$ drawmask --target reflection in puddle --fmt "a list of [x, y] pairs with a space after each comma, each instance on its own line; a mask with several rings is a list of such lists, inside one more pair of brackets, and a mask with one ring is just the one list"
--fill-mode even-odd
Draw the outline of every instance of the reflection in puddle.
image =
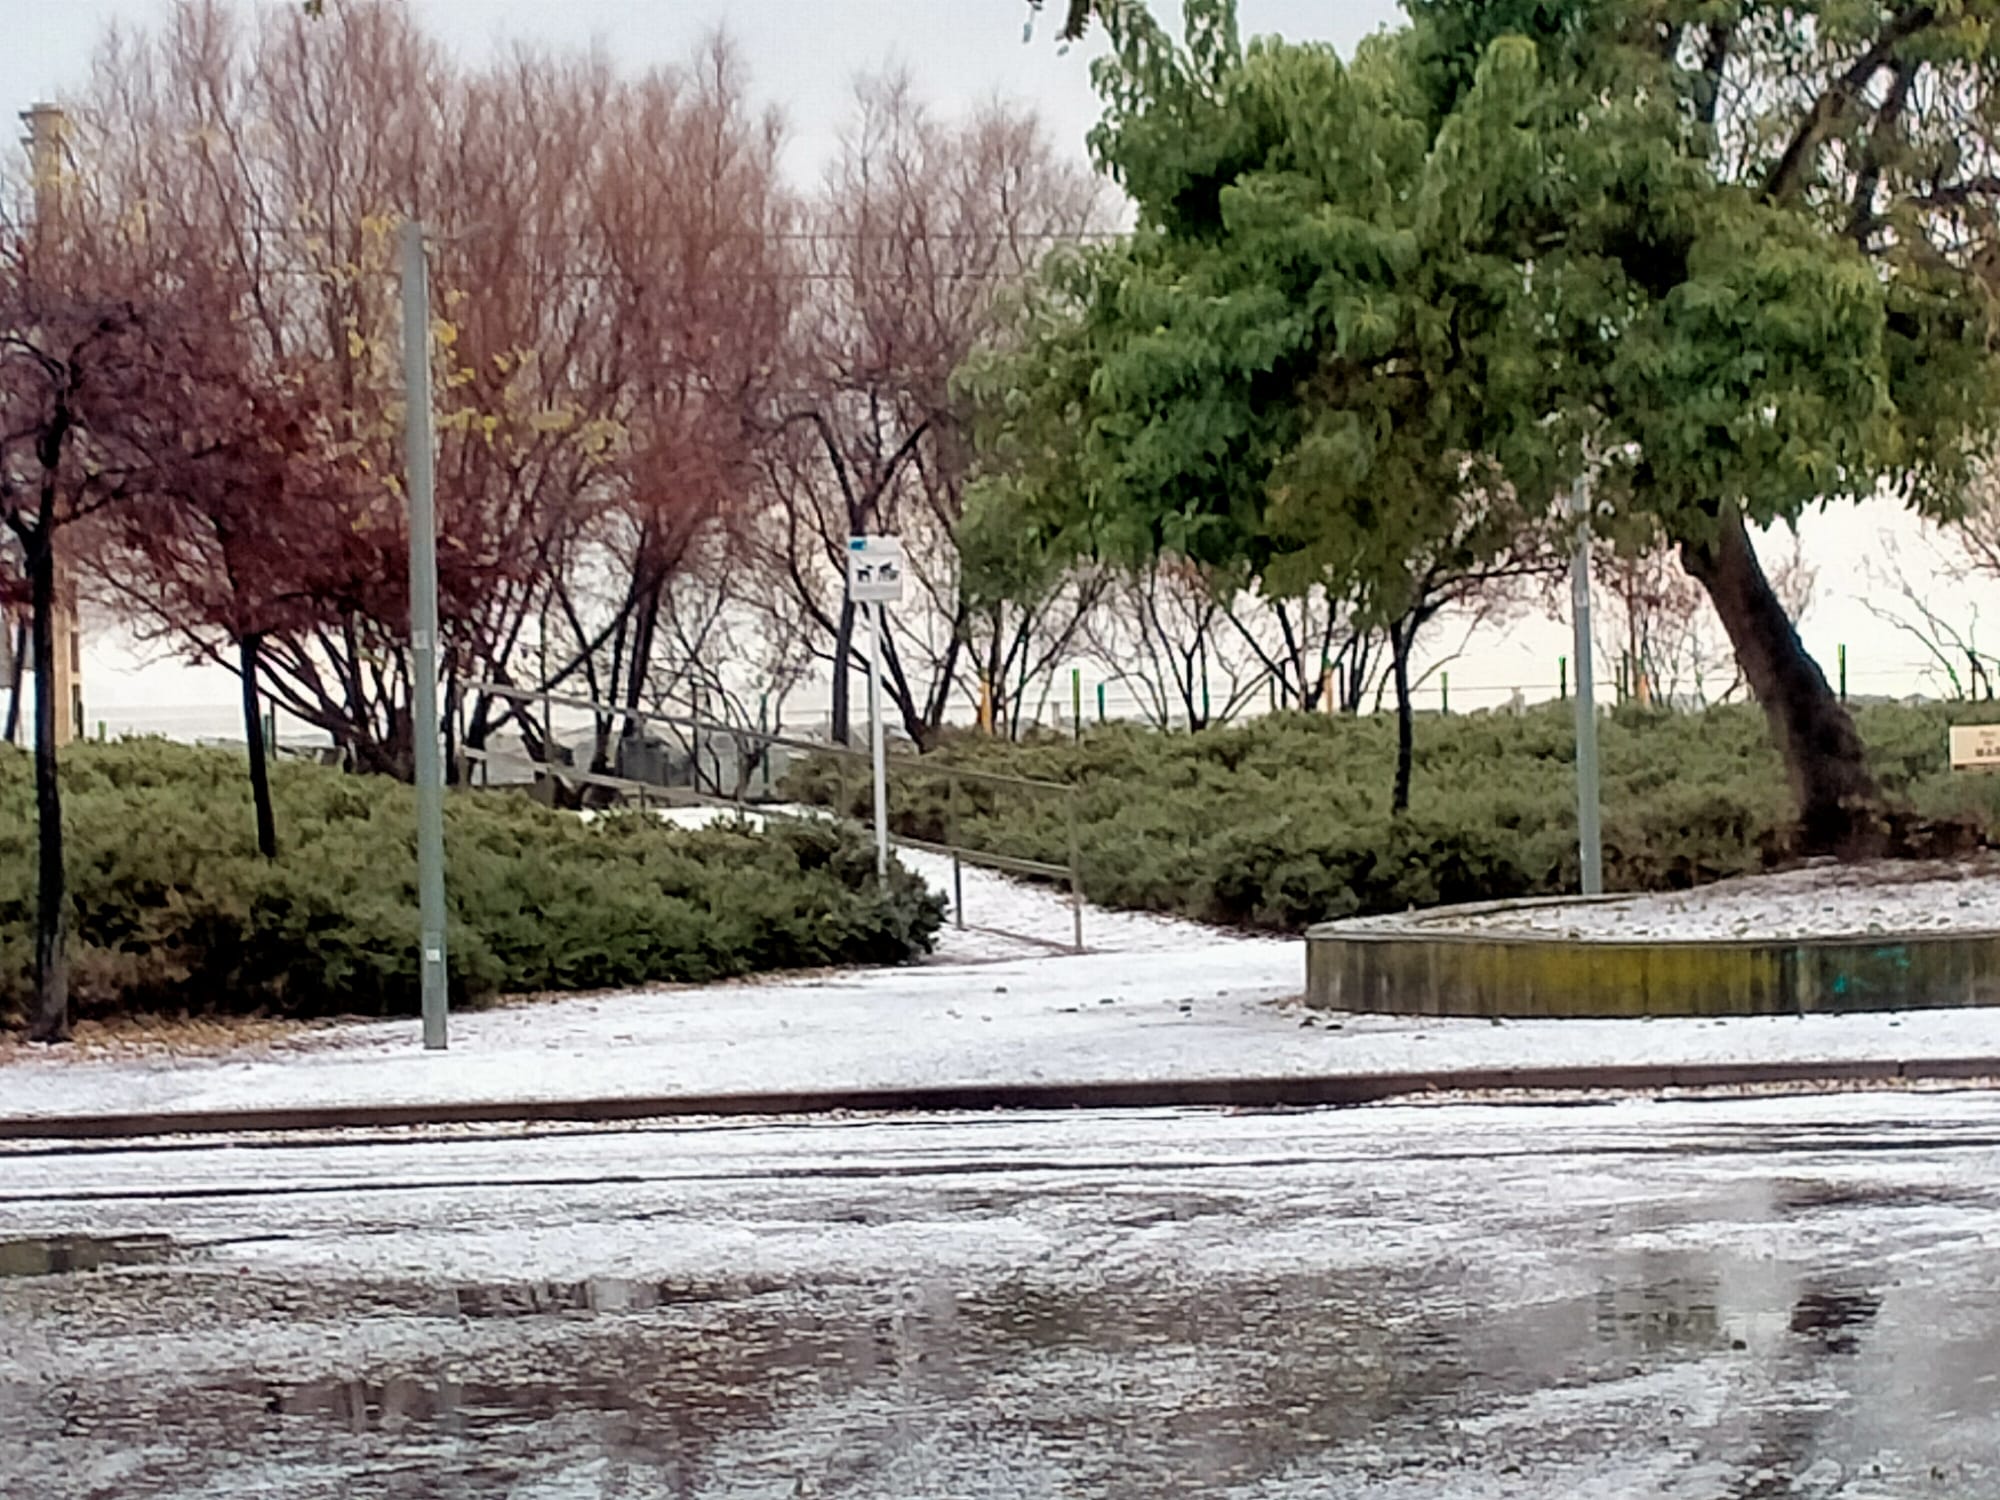
[[592, 1278], [580, 1281], [458, 1286], [445, 1293], [440, 1310], [448, 1314], [473, 1318], [508, 1318], [572, 1312], [613, 1312], [644, 1311], [699, 1298], [701, 1294], [666, 1282], [629, 1280], [622, 1278]]
[[1623, 1284], [1601, 1290], [1593, 1299], [1594, 1337], [1606, 1352], [1659, 1354], [1681, 1349], [1692, 1351], [1715, 1348], [1728, 1342], [1718, 1309], [1718, 1283], [1712, 1276], [1691, 1280], [1668, 1274], [1658, 1280]]
[[1808, 1291], [1801, 1296], [1792, 1311], [1790, 1326], [1792, 1332], [1812, 1336], [1821, 1348], [1832, 1354], [1852, 1355], [1859, 1350], [1858, 1329], [1872, 1322], [1881, 1309], [1881, 1298], [1873, 1293], [1850, 1291]]
[[468, 1433], [496, 1425], [551, 1419], [565, 1407], [618, 1408], [629, 1404], [613, 1384], [582, 1385], [528, 1384], [487, 1385], [411, 1375], [378, 1381], [358, 1379], [317, 1381], [295, 1386], [273, 1385], [242, 1388], [262, 1398], [266, 1411], [274, 1415], [312, 1417], [357, 1435], [372, 1432], [398, 1433], [416, 1424], [438, 1423], [448, 1432]]
[[170, 1238], [160, 1235], [137, 1235], [118, 1237], [100, 1237], [80, 1235], [51, 1236], [0, 1240], [0, 1278], [45, 1276], [94, 1271], [111, 1267], [158, 1264], [168, 1258], [174, 1247]]

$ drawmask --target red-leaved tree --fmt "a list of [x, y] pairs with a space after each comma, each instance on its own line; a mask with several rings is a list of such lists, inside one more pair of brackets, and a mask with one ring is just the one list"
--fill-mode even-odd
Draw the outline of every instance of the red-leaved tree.
[[211, 394], [205, 335], [191, 308], [150, 296], [156, 277], [140, 270], [132, 239], [121, 234], [93, 244], [53, 218], [27, 226], [0, 224], [0, 520], [19, 547], [27, 582], [32, 666], [35, 675], [34, 742], [38, 851], [35, 996], [29, 1036], [50, 1042], [68, 1038], [67, 896], [56, 747], [55, 638], [59, 560], [81, 531], [149, 500], [161, 482], [163, 461], [199, 460], [204, 444], [200, 410]]

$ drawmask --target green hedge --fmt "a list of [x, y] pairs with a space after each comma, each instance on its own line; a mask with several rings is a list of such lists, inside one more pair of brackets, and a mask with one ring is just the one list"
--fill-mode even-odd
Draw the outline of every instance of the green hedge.
[[[289, 761], [272, 768], [282, 856], [273, 864], [257, 858], [241, 756], [148, 740], [66, 750], [62, 773], [72, 901], [74, 1013], [84, 1017], [135, 1011], [385, 1015], [411, 1013], [417, 1004], [414, 814], [408, 787]], [[736, 825], [687, 832], [632, 813], [587, 823], [512, 794], [455, 792], [447, 801], [451, 966], [458, 1004], [499, 994], [713, 980], [765, 970], [902, 961], [928, 949], [942, 919], [942, 903], [900, 867], [886, 896], [876, 885], [872, 849], [855, 834], [777, 821], [766, 834]], [[26, 755], [0, 747], [0, 1022], [19, 1020], [31, 991], [35, 854], [31, 768]]]
[[[933, 753], [932, 762], [1074, 785], [1085, 892], [1099, 902], [1287, 932], [1336, 916], [1572, 890], [1577, 882], [1573, 716], [1568, 704], [1514, 713], [1418, 716], [1411, 812], [1400, 820], [1389, 815], [1396, 729], [1392, 717], [1273, 716], [1200, 734], [1165, 734], [1125, 724], [1090, 728], [1080, 742], [1054, 736], [1013, 744], [960, 735]], [[1760, 869], [1787, 849], [1793, 810], [1785, 777], [1759, 710], [1735, 705], [1692, 715], [1621, 708], [1601, 725], [1606, 881], [1612, 889], [1677, 889]], [[2000, 719], [1993, 704], [1860, 707], [1856, 717], [1886, 794], [1920, 814], [1990, 823], [2000, 808], [2000, 781], [1948, 771], [1948, 724]], [[938, 839], [955, 823], [962, 843], [1000, 853], [1061, 862], [1070, 842], [1063, 796], [963, 783], [954, 809], [943, 775], [917, 772], [892, 777], [892, 819], [901, 831]], [[840, 777], [821, 761], [794, 773], [792, 794], [829, 805], [842, 799]], [[851, 771], [846, 790], [850, 807], [861, 809], [866, 782]]]

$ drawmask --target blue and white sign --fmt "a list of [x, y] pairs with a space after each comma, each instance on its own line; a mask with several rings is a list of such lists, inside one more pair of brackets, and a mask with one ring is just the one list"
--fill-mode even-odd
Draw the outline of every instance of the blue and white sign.
[[885, 536], [855, 536], [849, 542], [847, 587], [850, 599], [856, 603], [899, 604], [903, 598], [904, 554], [901, 538]]

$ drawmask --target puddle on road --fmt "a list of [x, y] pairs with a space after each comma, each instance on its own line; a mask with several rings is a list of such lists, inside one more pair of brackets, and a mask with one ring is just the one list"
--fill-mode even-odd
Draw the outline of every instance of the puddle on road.
[[167, 1235], [138, 1235], [111, 1237], [72, 1235], [0, 1239], [0, 1278], [41, 1277], [119, 1267], [159, 1264], [170, 1256], [175, 1245]]
[[[1032, 1453], [1072, 1491], [1124, 1500], [1266, 1483], [1299, 1471], [1399, 1473], [1411, 1453], [1446, 1442], [1453, 1466], [1499, 1466], [1524, 1459], [1510, 1413], [1554, 1397], [1574, 1404], [1530, 1433], [1524, 1457], [1569, 1463], [1643, 1432], [1651, 1448], [1688, 1442], [1683, 1410], [1654, 1396], [1592, 1414], [1586, 1394], [1706, 1361], [1703, 1379], [1772, 1370], [1803, 1387], [1843, 1380], [1873, 1343], [1910, 1336], [1875, 1290], [1749, 1275], [1701, 1253], [1647, 1252], [1587, 1294], [1509, 1306], [1474, 1287], [1427, 1284], [1375, 1270], [1222, 1284], [1058, 1286], [1027, 1278], [975, 1289], [921, 1282], [887, 1293], [852, 1287], [722, 1295], [717, 1288], [616, 1280], [453, 1287], [448, 1296], [471, 1328], [509, 1318], [505, 1350], [460, 1348], [419, 1368], [213, 1386], [196, 1402], [231, 1427], [230, 1448], [338, 1441], [346, 1452], [403, 1451], [411, 1441], [446, 1442], [517, 1478], [591, 1453], [703, 1493], [701, 1475], [725, 1492], [809, 1470], [828, 1494], [894, 1494], [869, 1485], [920, 1455], [927, 1464], [989, 1444]], [[1801, 1471], [1847, 1441], [1840, 1417], [1819, 1388], [1807, 1403], [1725, 1417], [1721, 1447]]]
[[[0, 1453], [23, 1438], [146, 1454], [123, 1495], [258, 1495], [255, 1474], [309, 1462], [342, 1477], [348, 1492], [405, 1496], [821, 1494], [827, 1496], [1086, 1494], [1108, 1500], [1214, 1493], [1453, 1496], [1452, 1475], [1541, 1474], [1499, 1492], [1528, 1497], [1626, 1491], [1586, 1477], [1604, 1454], [1742, 1478], [1741, 1494], [1822, 1494], [1791, 1483], [1830, 1464], [1861, 1473], [1884, 1452], [1908, 1454], [1916, 1479], [1880, 1483], [1869, 1495], [1938, 1497], [2000, 1492], [2000, 1475], [1964, 1456], [1997, 1434], [1985, 1415], [1968, 1450], [1951, 1424], [1996, 1409], [2000, 1296], [1963, 1278], [1926, 1294], [1706, 1248], [1616, 1250], [1557, 1262], [1561, 1292], [1535, 1301], [1516, 1270], [1469, 1258], [1298, 1271], [1261, 1264], [1197, 1275], [1169, 1255], [1127, 1277], [1054, 1266], [993, 1283], [795, 1284], [615, 1278], [432, 1285], [398, 1279], [327, 1288], [258, 1272], [143, 1279], [149, 1300], [186, 1286], [187, 1303], [152, 1306], [159, 1347], [208, 1350], [186, 1308], [246, 1285], [252, 1313], [225, 1325], [243, 1363], [183, 1386], [156, 1374], [99, 1380], [79, 1339], [59, 1412], [29, 1416], [45, 1387], [24, 1388], [12, 1415], [0, 1388]], [[33, 1276], [164, 1257], [169, 1244], [146, 1239], [37, 1242], [10, 1274]], [[469, 1476], [449, 1491], [387, 1484], [413, 1464]], [[118, 1306], [119, 1283], [81, 1280]], [[259, 1365], [257, 1347], [292, 1351]]]

